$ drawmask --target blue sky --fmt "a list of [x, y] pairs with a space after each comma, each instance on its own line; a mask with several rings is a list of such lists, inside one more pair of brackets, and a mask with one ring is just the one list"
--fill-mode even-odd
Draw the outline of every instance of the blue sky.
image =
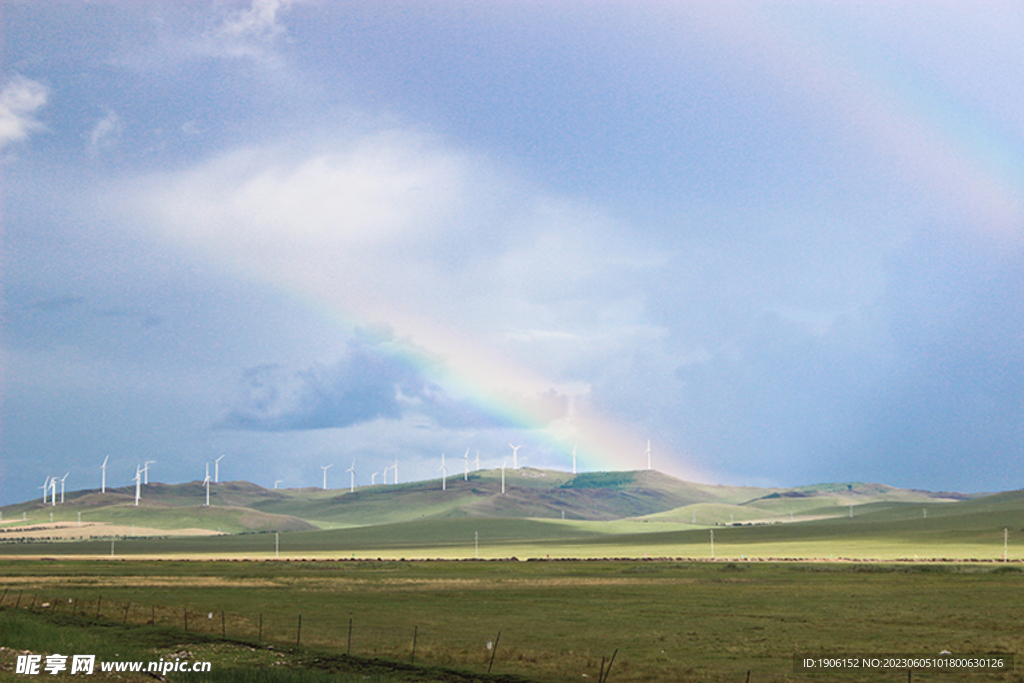
[[54, 474], [72, 489], [99, 486], [99, 466], [109, 454], [108, 483], [125, 486], [147, 459], [153, 480], [201, 480], [206, 462], [223, 454], [222, 478], [307, 487], [322, 482], [321, 465], [336, 465], [328, 484], [342, 487], [352, 462], [360, 485], [399, 459], [402, 480], [437, 476], [441, 453], [499, 467], [518, 443], [520, 464], [568, 469], [574, 445], [586, 469], [641, 469], [648, 438], [657, 470], [709, 483], [795, 485], [826, 481], [875, 481], [908, 487], [970, 491], [1014, 489], [1024, 474], [1024, 250], [1024, 71], [1024, 11], [1013, 3], [639, 2], [21, 2], [1, 1], [0, 164], [3, 192], [3, 295], [0, 502], [23, 500]]

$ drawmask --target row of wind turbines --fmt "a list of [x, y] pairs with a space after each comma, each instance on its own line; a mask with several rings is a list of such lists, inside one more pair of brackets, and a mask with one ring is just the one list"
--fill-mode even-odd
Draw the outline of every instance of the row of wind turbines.
[[[52, 507], [57, 504], [56, 484], [60, 482], [60, 504], [65, 503], [65, 483], [70, 471], [60, 478], [48, 476], [42, 486], [44, 506], [49, 501]], [[131, 480], [135, 483], [135, 494], [134, 505], [138, 506], [141, 496], [141, 487], [148, 484], [149, 467], [157, 461], [144, 461], [143, 465], [136, 465], [135, 477]], [[399, 467], [397, 457], [393, 464], [371, 475], [371, 485], [376, 485], [376, 477], [382, 474], [382, 484], [388, 484], [388, 471], [393, 473], [392, 485], [397, 485], [399, 481]], [[210, 462], [207, 462], [203, 484], [205, 488], [205, 507], [210, 505]], [[445, 453], [442, 453], [440, 466], [442, 491], [447, 491], [448, 468], [446, 464]], [[110, 456], [108, 454], [101, 465], [101, 493], [106, 493], [106, 471]], [[219, 463], [227, 455], [223, 454], [212, 461], [214, 465], [213, 483], [219, 483]], [[509, 443], [512, 453], [513, 469], [519, 469], [518, 460], [518, 452], [522, 445], [517, 446]], [[350, 493], [355, 491], [355, 459], [346, 471], [350, 474]], [[464, 480], [468, 482], [470, 449], [467, 448], [463, 457], [464, 465]], [[651, 443], [648, 439], [645, 453], [647, 471], [652, 469]], [[501, 493], [506, 494], [505, 476], [508, 460], [501, 463]], [[334, 466], [333, 463], [321, 467], [323, 476], [323, 489], [327, 491], [327, 470]], [[575, 444], [572, 453], [572, 473], [577, 475], [577, 447]], [[481, 470], [479, 449], [476, 451], [475, 471]], [[283, 480], [278, 479], [274, 483], [275, 490]]]
[[[441, 474], [442, 492], [447, 490], [448, 469], [446, 463], [446, 454], [442, 452], [440, 466], [438, 470]], [[387, 484], [387, 474], [390, 469], [394, 471], [393, 485], [398, 483], [398, 462], [397, 457], [394, 464], [385, 468], [383, 472], [383, 484]], [[518, 451], [523, 445], [518, 446], [508, 443], [512, 451], [513, 469], [519, 469], [518, 460]], [[350, 492], [354, 492], [355, 486], [355, 459], [346, 471], [350, 474]], [[651, 443], [648, 439], [645, 453], [647, 470], [652, 470], [652, 460]], [[467, 448], [463, 457], [464, 465], [464, 480], [468, 482], [470, 449]], [[505, 472], [508, 462], [506, 458], [500, 467], [501, 473], [501, 493], [505, 494], [506, 490], [505, 481]], [[577, 445], [574, 445], [572, 453], [572, 474], [577, 475]], [[333, 467], [333, 463], [322, 467], [323, 473], [323, 490], [327, 490], [327, 469]], [[476, 450], [475, 471], [479, 471], [481, 467], [479, 450]], [[376, 485], [376, 477], [382, 473], [378, 471], [371, 474], [371, 486]]]

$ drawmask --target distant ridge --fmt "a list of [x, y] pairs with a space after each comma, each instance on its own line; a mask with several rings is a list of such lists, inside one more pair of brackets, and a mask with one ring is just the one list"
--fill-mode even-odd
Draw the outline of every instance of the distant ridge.
[[244, 480], [210, 485], [210, 507], [204, 506], [205, 488], [200, 480], [179, 484], [152, 483], [143, 487], [140, 507], [134, 507], [134, 487], [70, 492], [63, 505], [44, 507], [40, 500], [2, 507], [3, 519], [16, 521], [23, 515], [36, 522], [47, 521], [51, 512], [55, 521], [82, 520], [115, 524], [137, 524], [158, 529], [198, 528], [229, 533], [276, 530], [287, 531], [368, 526], [423, 520], [461, 518], [523, 518], [603, 521], [633, 519], [641, 521], [707, 524], [838, 515], [845, 506], [884, 503], [946, 503], [972, 498], [966, 494], [900, 489], [882, 484], [835, 483], [786, 488], [720, 486], [692, 483], [652, 470], [571, 473], [533, 468], [505, 469], [505, 494], [501, 492], [501, 470], [483, 470], [448, 478], [445, 492], [437, 479], [394, 485], [360, 486], [352, 493], [345, 489], [267, 489]]

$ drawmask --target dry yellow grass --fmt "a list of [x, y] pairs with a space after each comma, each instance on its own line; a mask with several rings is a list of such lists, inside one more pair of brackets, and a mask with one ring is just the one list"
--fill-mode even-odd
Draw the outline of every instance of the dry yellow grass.
[[222, 535], [215, 531], [197, 528], [174, 529], [170, 530], [128, 525], [118, 525], [99, 522], [55, 522], [51, 523], [34, 523], [6, 526], [0, 529], [0, 540], [9, 541], [30, 540], [34, 539], [81, 540], [116, 537], [187, 536], [209, 536]]

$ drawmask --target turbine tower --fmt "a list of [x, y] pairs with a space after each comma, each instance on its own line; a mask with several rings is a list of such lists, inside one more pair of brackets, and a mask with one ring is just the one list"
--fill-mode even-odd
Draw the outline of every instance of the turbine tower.
[[144, 479], [143, 484], [148, 486], [148, 472], [150, 464], [155, 464], [156, 461], [145, 461], [143, 469]]
[[513, 450], [513, 469], [518, 469], [517, 452], [521, 446], [513, 446], [510, 442], [509, 445]]
[[102, 472], [101, 489], [101, 493], [105, 493], [106, 466], [109, 459], [109, 455], [107, 455], [103, 463], [100, 468]]
[[56, 506], [56, 485], [57, 481], [56, 477], [52, 477], [50, 482], [51, 490], [51, 506]]
[[327, 477], [326, 473], [329, 468], [333, 466], [332, 464], [325, 466], [321, 466], [323, 473], [323, 489], [327, 491]]
[[501, 492], [504, 496], [505, 492], [505, 468], [508, 460], [502, 462], [501, 469]]
[[137, 465], [136, 472], [134, 479], [136, 485], [135, 500], [134, 506], [138, 506], [141, 492], [141, 488], [142, 474], [141, 469], [139, 465]]
[[464, 458], [464, 481], [468, 481], [468, 470], [469, 472], [468, 463], [469, 449], [467, 449]]
[[373, 472], [371, 476], [371, 486], [375, 486], [375, 479], [379, 472]]
[[574, 448], [572, 454], [572, 472], [575, 476], [577, 473], [577, 446], [578, 445], [574, 444]]
[[645, 452], [647, 461], [647, 470], [652, 470], [651, 455], [651, 443], [649, 439], [647, 441], [647, 448]]
[[64, 504], [65, 500], [65, 481], [67, 477], [70, 473], [68, 472], [60, 479], [61, 487], [61, 504]]
[[477, 450], [476, 453], [475, 467], [475, 471], [479, 471], [480, 467], [479, 450]]
[[278, 489], [278, 484], [283, 482], [284, 481], [280, 479], [276, 479], [274, 483], [274, 489]]
[[442, 473], [442, 490], [446, 492], [446, 479], [447, 469], [445, 463], [445, 455], [446, 454], [442, 453], [441, 460], [441, 465], [439, 469]]
[[49, 489], [50, 485], [50, 478], [48, 475], [41, 488], [43, 489], [43, 504], [45, 505], [47, 501], [47, 493]]
[[219, 483], [219, 461], [225, 457], [224, 453], [220, 457], [216, 458], [214, 462], [215, 466], [214, 483]]
[[203, 483], [205, 487], [205, 506], [209, 506], [209, 492], [210, 478], [208, 472], [207, 473]]
[[398, 461], [396, 457], [393, 467], [394, 473], [393, 480], [393, 484], [397, 485], [399, 483], [398, 472]]
[[351, 467], [345, 470], [350, 473], [350, 493], [354, 493], [354, 467], [355, 461], [353, 461]]

